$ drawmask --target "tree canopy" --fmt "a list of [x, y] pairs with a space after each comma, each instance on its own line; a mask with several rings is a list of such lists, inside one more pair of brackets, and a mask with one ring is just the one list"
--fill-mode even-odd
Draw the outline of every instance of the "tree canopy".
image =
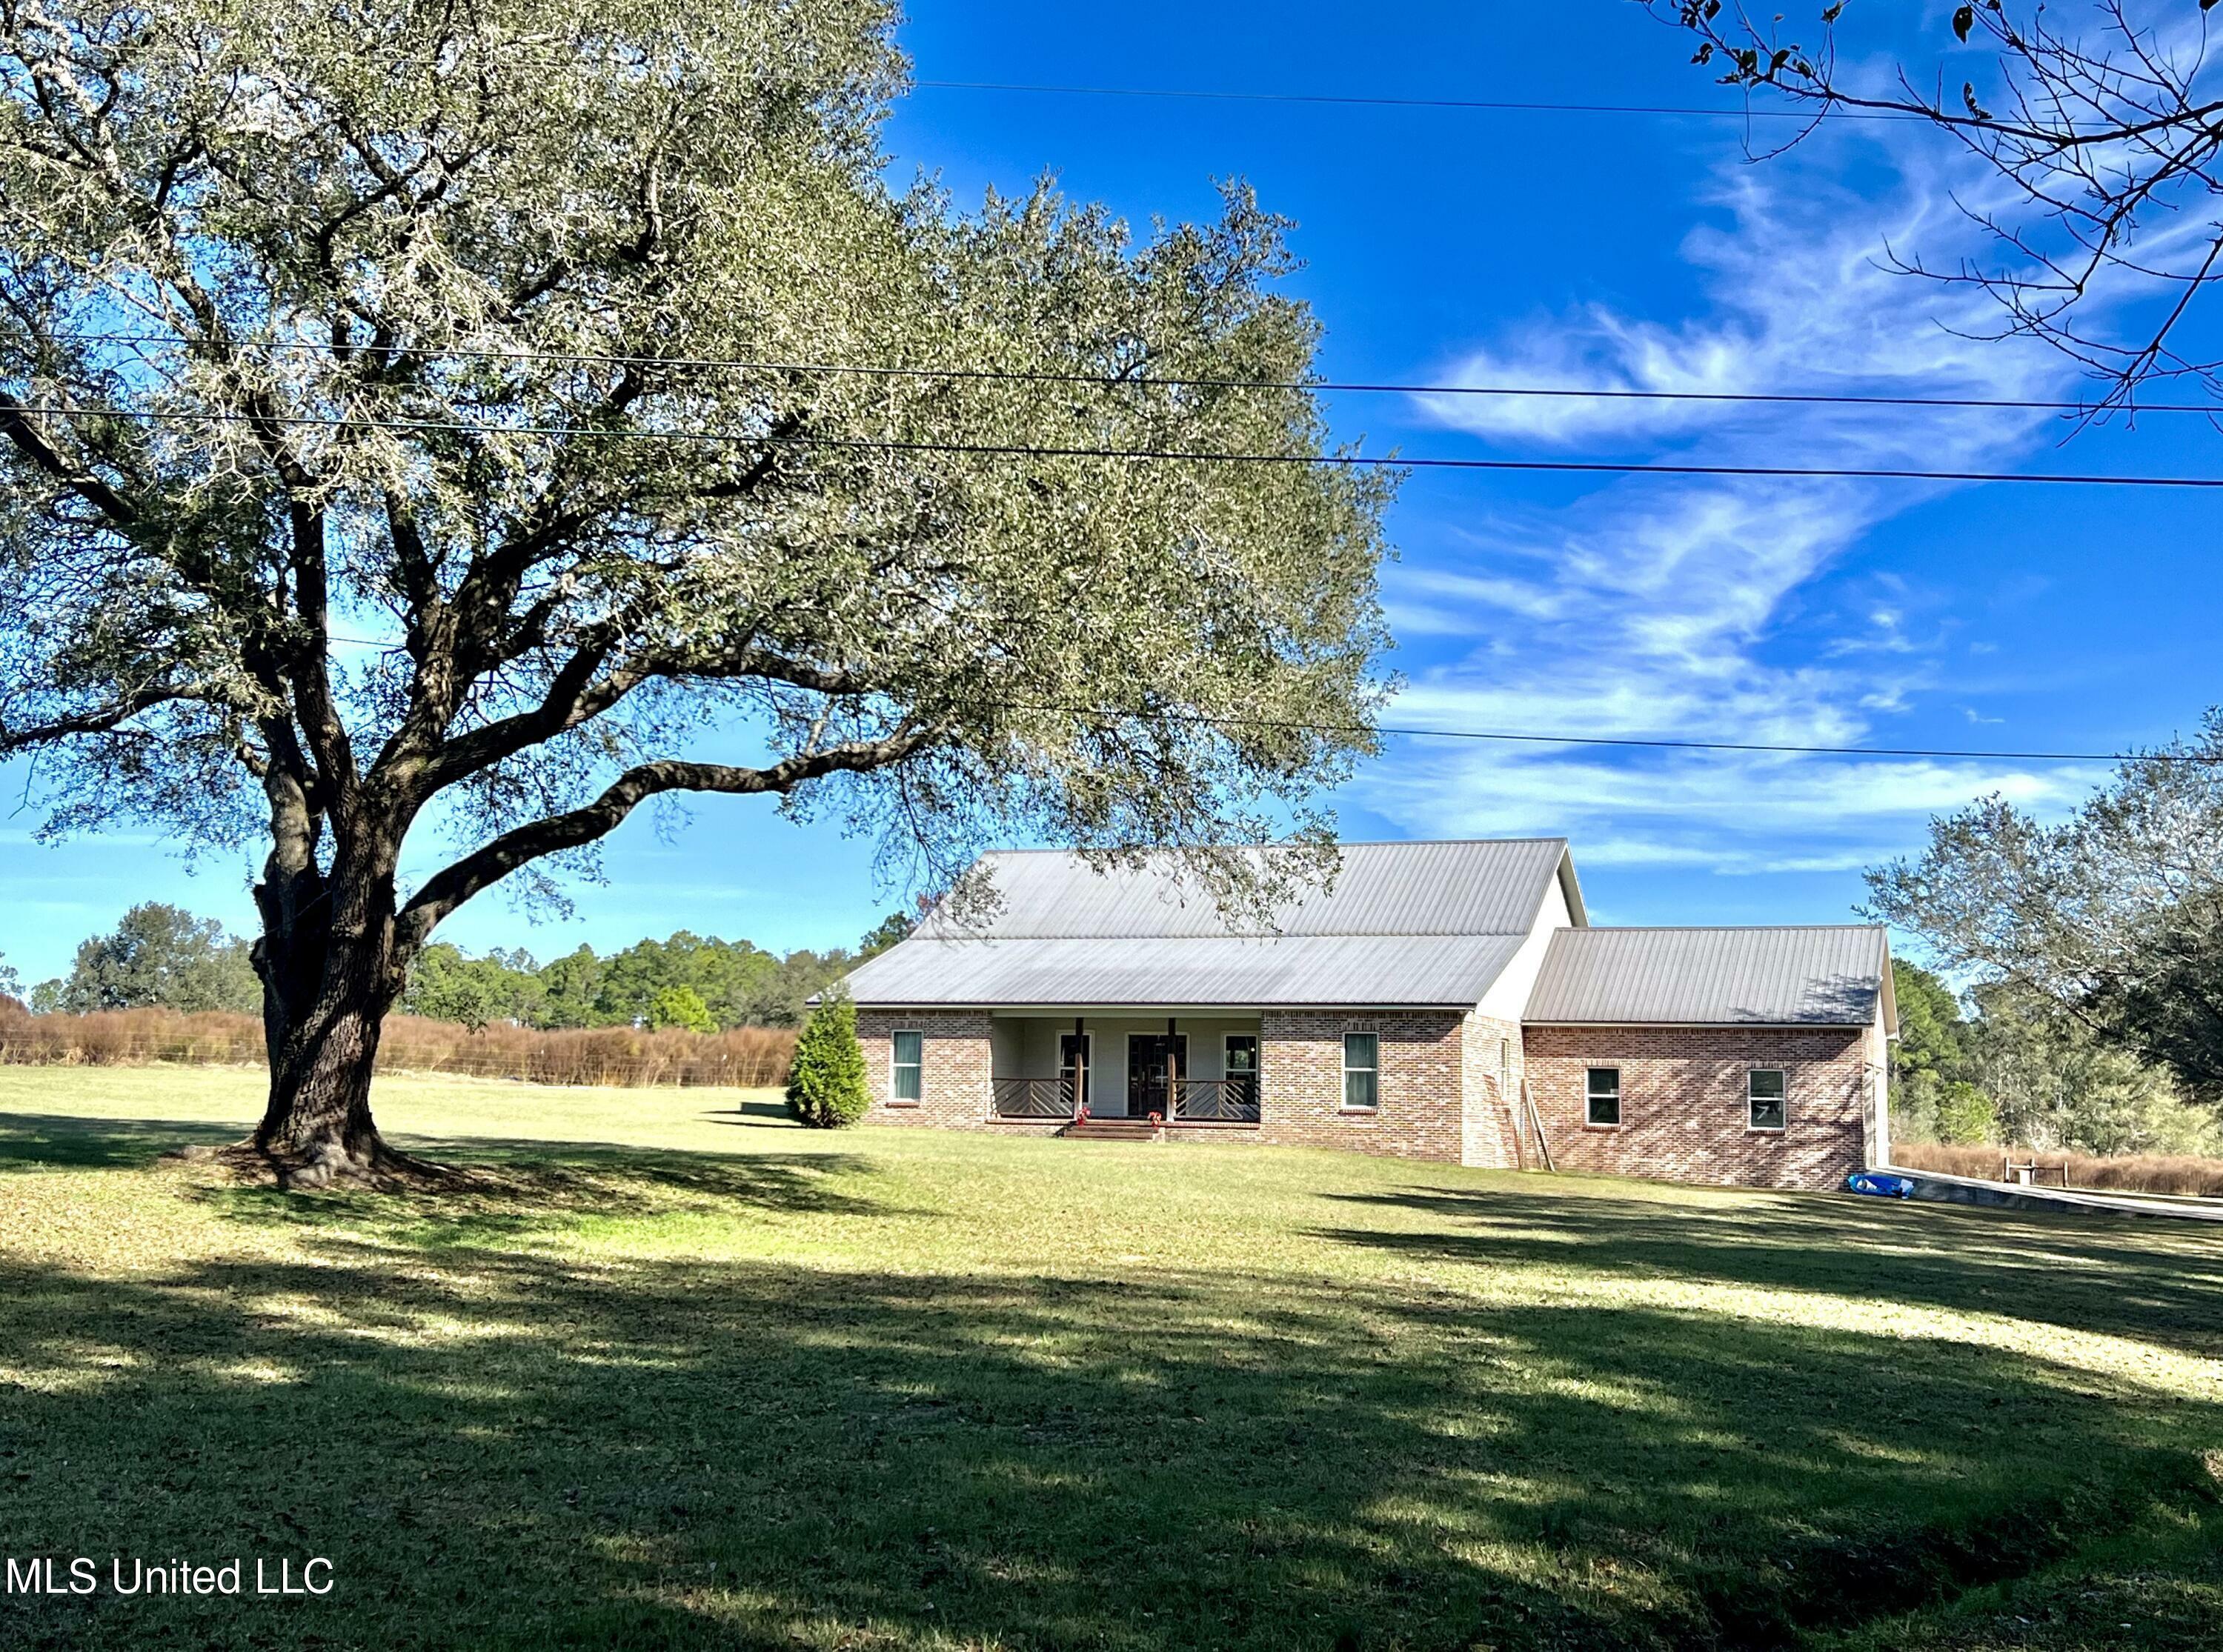
[[[906, 74], [883, 0], [683, 6], [660, 0], [493, 0], [469, 9], [402, 0], [338, 12], [305, 0], [0, 7], [0, 424], [9, 490], [0, 512], [0, 753], [37, 748], [48, 831], [145, 821], [198, 844], [262, 843], [261, 970], [274, 1077], [259, 1147], [313, 1179], [380, 1157], [367, 1090], [379, 1021], [444, 918], [498, 882], [545, 896], [639, 807], [697, 792], [773, 797], [790, 815], [879, 834], [885, 867], [940, 887], [984, 839], [1047, 839], [1110, 857], [1172, 845], [1215, 895], [1239, 900], [1328, 864], [1320, 795], [1370, 743], [1384, 636], [1375, 582], [1393, 475], [1337, 463], [1310, 382], [1318, 326], [1275, 283], [1291, 267], [1283, 224], [1231, 182], [1218, 219], [1134, 234], [1108, 213], [1039, 188], [964, 210], [930, 185], [891, 189], [878, 122]], [[449, 840], [445, 864], [401, 888], [404, 844]], [[1262, 860], [1225, 846], [1271, 839], [1289, 851]]]
[[1967, 971], [2081, 1022], [2087, 1031], [2171, 1071], [2189, 1090], [2209, 1101], [2223, 1096], [2223, 713], [2210, 712], [2198, 737], [2129, 761], [2068, 820], [2050, 826], [1996, 795], [1932, 822], [1924, 851], [1868, 873], [1871, 914], [1918, 936], [1945, 969]]
[[261, 990], [245, 942], [228, 934], [217, 920], [203, 919], [175, 906], [153, 901], [135, 906], [123, 914], [114, 932], [86, 939], [77, 950], [72, 970], [47, 993], [41, 991], [40, 1007], [74, 1014], [158, 1007], [187, 1013], [216, 1010], [255, 1014], [261, 1008]]

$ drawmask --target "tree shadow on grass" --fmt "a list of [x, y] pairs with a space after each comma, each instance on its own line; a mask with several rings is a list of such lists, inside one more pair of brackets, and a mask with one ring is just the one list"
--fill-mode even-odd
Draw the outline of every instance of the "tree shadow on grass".
[[0, 1113], [0, 1173], [58, 1169], [131, 1169], [147, 1167], [165, 1153], [187, 1145], [222, 1145], [239, 1140], [243, 1133], [241, 1126], [185, 1121], [89, 1119], [84, 1116]]
[[1425, 1218], [1421, 1226], [1315, 1230], [1313, 1236], [1397, 1254], [1480, 1264], [1553, 1264], [1603, 1269], [1622, 1276], [1731, 1284], [2000, 1315], [2075, 1330], [2132, 1337], [2211, 1357], [2223, 1355], [2223, 1246], [2207, 1228], [2136, 1217], [2059, 1216], [1793, 1195], [1711, 1204], [1555, 1192], [1545, 1184], [1451, 1190], [1438, 1186], [1326, 1197], [1341, 1203]]
[[715, 1155], [613, 1144], [444, 1138], [436, 1145], [437, 1158], [458, 1171], [455, 1181], [393, 1191], [337, 1190], [309, 1195], [264, 1186], [203, 1186], [194, 1195], [239, 1221], [312, 1232], [357, 1231], [368, 1223], [403, 1243], [433, 1247], [495, 1244], [570, 1232], [584, 1221], [614, 1222], [694, 1214], [728, 1218], [744, 1210], [863, 1216], [921, 1214], [885, 1203], [858, 1190], [869, 1163], [859, 1155], [830, 1153]]
[[1478, 1299], [1386, 1278], [1351, 1284], [1200, 1268], [1140, 1279], [927, 1274], [634, 1259], [602, 1270], [560, 1256], [419, 1247], [399, 1212], [369, 1234], [305, 1229], [306, 1260], [206, 1263], [160, 1282], [22, 1268], [0, 1277], [0, 1453], [12, 1554], [330, 1555], [340, 1588], [325, 1602], [0, 1599], [0, 1643], [42, 1647], [173, 1638], [205, 1646], [1180, 1648], [1771, 1648], [2030, 1567], [2147, 1508], [2214, 1498], [2200, 1453], [2223, 1443], [2220, 1404], [1995, 1349], [1648, 1307]]

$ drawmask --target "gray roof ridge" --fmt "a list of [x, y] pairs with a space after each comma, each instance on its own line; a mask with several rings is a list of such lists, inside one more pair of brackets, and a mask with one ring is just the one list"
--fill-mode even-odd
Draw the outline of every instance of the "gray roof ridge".
[[1888, 926], [1882, 923], [1780, 923], [1777, 924], [1592, 925], [1585, 927], [1563, 926], [1553, 932], [1581, 933], [1607, 934], [1620, 933], [1802, 933], [1816, 931], [1885, 931]]
[[[1570, 846], [1571, 840], [1565, 835], [1528, 835], [1505, 837], [1382, 839], [1337, 840], [1336, 848], [1390, 847], [1414, 847], [1483, 845], [1555, 844]], [[1077, 855], [1086, 852], [1081, 849], [1044, 846], [991, 847], [979, 851], [981, 855]], [[1114, 854], [1130, 852], [1156, 853], [1180, 852], [1178, 845], [1144, 845], [1131, 850], [1112, 849], [1103, 851]], [[1288, 845], [1273, 842], [1253, 842], [1218, 847], [1251, 848], [1276, 848]]]

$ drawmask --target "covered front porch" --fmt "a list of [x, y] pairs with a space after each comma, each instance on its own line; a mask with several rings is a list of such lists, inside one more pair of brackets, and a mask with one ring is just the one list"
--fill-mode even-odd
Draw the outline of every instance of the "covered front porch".
[[1219, 1011], [1192, 1014], [998, 1013], [992, 1019], [992, 1115], [1011, 1122], [1071, 1121], [1082, 1108], [1094, 1118], [1156, 1118], [1165, 1123], [1256, 1125], [1261, 1118], [1260, 1053], [1261, 1016], [1255, 1012]]

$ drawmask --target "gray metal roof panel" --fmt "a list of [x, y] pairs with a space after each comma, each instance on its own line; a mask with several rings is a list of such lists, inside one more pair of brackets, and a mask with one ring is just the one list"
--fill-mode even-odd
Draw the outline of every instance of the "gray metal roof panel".
[[1530, 997], [1525, 1020], [1539, 1023], [1749, 1025], [1865, 1025], [1876, 1018], [1888, 966], [1886, 933], [1880, 925], [1766, 927], [1564, 929], [1555, 932]]
[[1123, 1006], [1474, 1005], [1516, 952], [1523, 935], [1470, 936], [1325, 936], [1024, 937], [998, 939], [916, 937], [865, 963], [848, 977], [848, 989], [860, 1006]]
[[1140, 867], [1099, 870], [1067, 851], [997, 851], [983, 857], [982, 864], [999, 898], [996, 909], [970, 929], [929, 920], [927, 933], [996, 939], [1189, 938], [1276, 933], [1288, 937], [1500, 935], [1526, 933], [1567, 854], [1565, 839], [1359, 844], [1342, 845], [1339, 867], [1330, 888], [1307, 891], [1267, 921], [1226, 922], [1206, 892], [1181, 880], [1170, 856]]

